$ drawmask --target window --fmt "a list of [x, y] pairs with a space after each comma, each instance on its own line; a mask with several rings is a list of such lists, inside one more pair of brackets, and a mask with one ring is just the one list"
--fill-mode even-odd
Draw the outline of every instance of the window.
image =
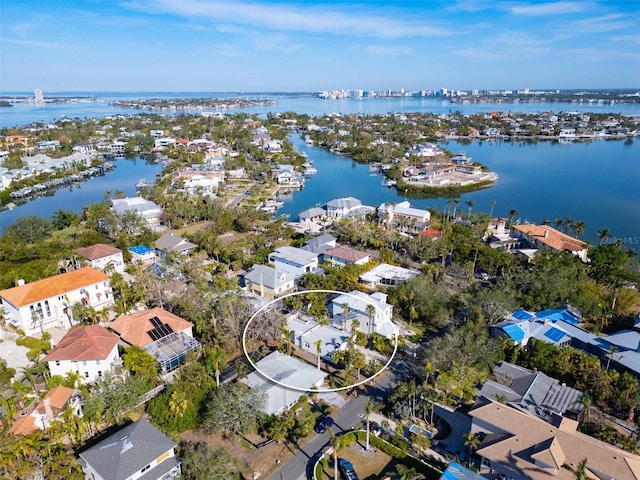
[[87, 361], [83, 361], [82, 363], [84, 367], [85, 366], [87, 365]]
[[96, 365], [100, 365], [100, 360], [96, 360]]
[[98, 377], [102, 377], [103, 375], [102, 371], [98, 371], [97, 373]]
[[56, 366], [60, 366], [60, 361], [58, 360], [56, 360], [55, 363]]
[[45, 303], [46, 316], [49, 317], [51, 316], [51, 312], [50, 307], [48, 300], [46, 300]]
[[89, 378], [89, 373], [90, 372], [86, 371], [84, 373], [85, 378]]

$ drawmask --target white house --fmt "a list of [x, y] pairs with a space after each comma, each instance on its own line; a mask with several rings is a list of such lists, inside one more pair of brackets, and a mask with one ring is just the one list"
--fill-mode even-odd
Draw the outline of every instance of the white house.
[[375, 288], [380, 285], [397, 285], [419, 275], [421, 272], [405, 268], [384, 263], [383, 263], [376, 266], [371, 270], [362, 274], [359, 279], [361, 283], [370, 288]]
[[109, 276], [102, 272], [91, 267], [85, 267], [80, 269], [29, 283], [19, 282], [19, 286], [0, 291], [0, 296], [5, 313], [5, 319], [29, 335], [52, 327], [67, 328], [73, 325], [73, 316], [70, 308], [77, 303], [92, 307], [98, 311], [113, 305], [114, 301]]
[[44, 397], [31, 412], [29, 415], [21, 416], [14, 423], [8, 433], [16, 435], [28, 435], [38, 430], [47, 430], [53, 421], [63, 421], [63, 414], [69, 407], [76, 416], [82, 416], [82, 412], [79, 397], [73, 389], [62, 386], [57, 386], [47, 392]]
[[72, 327], [58, 343], [42, 360], [48, 362], [50, 374], [63, 376], [70, 372], [75, 372], [79, 374], [88, 382], [93, 382], [114, 368], [120, 359], [117, 346], [119, 340], [118, 336], [110, 332], [100, 325], [85, 325]]
[[280, 271], [274, 268], [264, 265], [253, 265], [252, 269], [244, 277], [246, 287], [249, 291], [269, 300], [271, 300], [293, 291], [295, 287], [295, 280], [292, 274], [284, 271]]
[[176, 143], [176, 138], [164, 137], [163, 138], [159, 138], [154, 141], [154, 148], [165, 148]]
[[326, 374], [320, 370], [294, 357], [275, 351], [255, 364], [268, 378], [255, 371], [251, 373], [241, 381], [250, 387], [259, 389], [265, 393], [266, 397], [263, 409], [268, 414], [277, 414], [289, 408], [295, 404], [303, 393], [302, 391], [289, 389], [275, 383], [270, 379], [276, 379], [282, 384], [305, 390], [311, 390], [314, 386], [318, 387], [322, 385]]
[[362, 205], [361, 201], [353, 197], [344, 197], [329, 201], [325, 206], [327, 212], [327, 216], [340, 219], [346, 217], [350, 213], [358, 208]]
[[131, 260], [133, 264], [138, 265], [147, 265], [155, 262], [156, 258], [157, 258], [156, 251], [147, 246], [143, 245], [137, 245], [128, 249], [131, 255]]
[[87, 263], [92, 267], [98, 270], [104, 271], [108, 266], [112, 266], [115, 271], [119, 273], [123, 272], [125, 267], [122, 250], [106, 244], [97, 244], [90, 246], [76, 249], [74, 252], [84, 258]]
[[[344, 330], [349, 331], [353, 320], [357, 319], [360, 323], [359, 330], [365, 333], [377, 333], [389, 338], [391, 338], [396, 335], [398, 329], [392, 321], [392, 316], [393, 306], [386, 302], [387, 295], [380, 292], [374, 292], [371, 295], [355, 290], [347, 294], [341, 295], [332, 300], [329, 307], [333, 318], [335, 319], [340, 316], [340, 323], [344, 325], [345, 322]], [[371, 325], [369, 325], [369, 315], [368, 308], [371, 304], [375, 309], [371, 313]], [[348, 305], [347, 318], [344, 318], [344, 304]]]
[[276, 270], [290, 274], [296, 279], [307, 273], [318, 272], [318, 258], [317, 254], [294, 247], [288, 246], [283, 246], [268, 255], [268, 260], [275, 265]]
[[121, 199], [113, 199], [111, 209], [117, 214], [122, 214], [128, 211], [135, 211], [143, 218], [148, 227], [156, 230], [160, 225], [160, 215], [162, 214], [162, 210], [158, 205], [151, 201], [147, 200], [142, 197], [128, 197]]
[[422, 209], [413, 208], [408, 201], [404, 201], [397, 204], [381, 204], [378, 210], [379, 216], [387, 221], [389, 225], [398, 226], [406, 228], [419, 229], [421, 230], [430, 224], [430, 212], [426, 210]]

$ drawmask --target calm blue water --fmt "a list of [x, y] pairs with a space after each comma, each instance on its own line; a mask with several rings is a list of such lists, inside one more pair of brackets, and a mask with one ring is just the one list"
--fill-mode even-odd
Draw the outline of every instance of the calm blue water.
[[[467, 145], [451, 142], [443, 146], [456, 153], [464, 151], [499, 174], [500, 178], [494, 187], [460, 196], [460, 207], [466, 213], [466, 200], [475, 201], [474, 210], [489, 212], [491, 200], [497, 200], [493, 214], [506, 216], [510, 209], [516, 209], [522, 221], [538, 222], [542, 220], [569, 217], [586, 222], [584, 239], [597, 244], [597, 231], [604, 227], [630, 247], [640, 251], [640, 138], [629, 146], [623, 141], [597, 141], [564, 145], [547, 141], [535, 144], [488, 142], [478, 142]], [[22, 125], [36, 121], [51, 122], [65, 116], [69, 118], [100, 117], [122, 113], [137, 114], [138, 110], [110, 106], [108, 102], [118, 99], [208, 97], [275, 98], [278, 105], [237, 110], [261, 114], [289, 111], [317, 115], [335, 112], [369, 114], [396, 112], [424, 112], [443, 113], [454, 111], [469, 113], [508, 110], [522, 112], [561, 111], [610, 112], [640, 116], [640, 105], [610, 105], [562, 103], [548, 104], [455, 104], [435, 98], [367, 99], [322, 100], [304, 94], [170, 93], [94, 93], [70, 92], [63, 94], [45, 92], [45, 96], [97, 96], [100, 101], [87, 103], [51, 104], [41, 107], [24, 103], [0, 109], [0, 126]], [[340, 196], [353, 196], [370, 205], [403, 200], [404, 196], [382, 185], [381, 177], [368, 175], [368, 167], [304, 143], [294, 136], [298, 150], [307, 152], [319, 172], [308, 181], [304, 190], [293, 195], [278, 213], [289, 213], [294, 220], [299, 211]], [[48, 217], [58, 209], [81, 211], [83, 206], [102, 200], [106, 190], [121, 190], [128, 195], [135, 194], [135, 183], [141, 178], [152, 180], [161, 167], [144, 161], [117, 160], [115, 169], [105, 176], [94, 178], [70, 190], [60, 190], [52, 197], [41, 198], [0, 214], [0, 230], [21, 216], [38, 215]], [[409, 199], [415, 206], [423, 208], [434, 206], [444, 210], [447, 198]]]
[[74, 184], [67, 187], [52, 191], [54, 195], [40, 197], [10, 209], [0, 212], [0, 234], [4, 228], [23, 216], [38, 216], [49, 218], [58, 210], [71, 210], [77, 213], [81, 212], [84, 206], [100, 202], [104, 199], [107, 190], [111, 191], [112, 199], [117, 191], [121, 191], [127, 196], [135, 196], [136, 192], [135, 184], [143, 178], [151, 182], [155, 180], [156, 173], [161, 172], [162, 165], [148, 162], [139, 158], [134, 159], [114, 159], [114, 169], [103, 176], [93, 177], [86, 181]]
[[[586, 229], [581, 238], [595, 245], [598, 241], [597, 231], [607, 227], [613, 237], [622, 239], [629, 248], [640, 249], [640, 140], [628, 145], [623, 141], [598, 141], [563, 145], [550, 142], [540, 142], [535, 144], [494, 142], [483, 141], [465, 145], [455, 142], [442, 143], [443, 147], [455, 153], [464, 152], [497, 172], [500, 178], [492, 187], [454, 197], [460, 200], [458, 209], [467, 214], [466, 200], [474, 200], [473, 211], [491, 212], [491, 200], [497, 201], [492, 215], [508, 217], [508, 211], [515, 208], [518, 212], [516, 219], [538, 223], [548, 218], [552, 225], [556, 217], [586, 222]], [[369, 175], [367, 166], [304, 143], [299, 136], [292, 136], [297, 151], [307, 153], [319, 172], [308, 180], [303, 191], [292, 193], [278, 212], [288, 214], [295, 220], [300, 211], [341, 196], [354, 196], [365, 204], [377, 206], [384, 202], [398, 202], [405, 199], [404, 195], [382, 185], [382, 177]], [[445, 209], [447, 197], [420, 199], [408, 197], [409, 201], [418, 208], [438, 207], [441, 211]]]
[[[45, 97], [96, 97], [97, 101], [77, 103], [49, 104], [39, 107], [34, 104], [15, 103], [12, 107], [0, 108], [0, 127], [13, 127], [35, 122], [51, 123], [64, 117], [71, 118], [101, 117], [119, 114], [137, 114], [142, 110], [112, 106], [109, 103], [115, 100], [133, 100], [143, 98], [207, 98], [238, 97], [252, 99], [273, 99], [277, 101], [275, 105], [226, 110], [225, 113], [242, 112], [259, 114], [276, 113], [291, 111], [302, 114], [319, 115], [332, 113], [353, 114], [384, 114], [392, 112], [429, 112], [438, 114], [459, 111], [465, 113], [504, 111], [531, 113], [547, 111], [571, 111], [605, 113], [618, 113], [628, 115], [640, 115], [640, 104], [587, 104], [562, 102], [554, 103], [530, 103], [508, 104], [501, 103], [473, 104], [455, 104], [445, 99], [427, 98], [375, 98], [324, 100], [305, 94], [246, 93], [192, 92], [129, 92], [125, 93], [103, 92], [44, 92]], [[33, 96], [33, 92], [0, 93], [4, 96]], [[187, 110], [183, 113], [198, 113], [202, 110]], [[174, 114], [167, 110], [155, 113]]]

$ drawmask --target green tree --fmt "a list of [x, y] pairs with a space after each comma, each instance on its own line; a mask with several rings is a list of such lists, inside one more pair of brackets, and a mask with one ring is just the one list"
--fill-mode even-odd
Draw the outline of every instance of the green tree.
[[143, 377], [153, 383], [157, 382], [158, 368], [158, 363], [155, 357], [142, 348], [133, 345], [126, 348], [126, 349], [122, 356], [125, 368], [133, 373], [134, 375]]
[[184, 442], [179, 445], [178, 453], [182, 461], [181, 467], [182, 471], [181, 477], [185, 480], [239, 480], [241, 478], [238, 462], [235, 458], [228, 453], [224, 447], [212, 447], [204, 443], [190, 443]]
[[205, 432], [221, 434], [228, 438], [243, 435], [256, 430], [261, 413], [264, 407], [265, 395], [259, 391], [252, 391], [239, 382], [232, 384], [227, 384], [213, 390], [211, 397], [206, 406], [206, 412], [202, 426]]

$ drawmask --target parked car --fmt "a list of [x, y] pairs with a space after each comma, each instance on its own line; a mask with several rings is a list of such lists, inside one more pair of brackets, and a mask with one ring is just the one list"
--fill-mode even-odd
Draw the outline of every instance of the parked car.
[[345, 480], [359, 480], [359, 479], [351, 462], [345, 459], [339, 459], [339, 469], [343, 476]]
[[328, 428], [334, 424], [334, 422], [333, 418], [327, 415], [323, 415], [325, 416], [320, 417], [317, 422], [315, 427], [315, 431], [318, 433], [325, 433], [327, 429]]

